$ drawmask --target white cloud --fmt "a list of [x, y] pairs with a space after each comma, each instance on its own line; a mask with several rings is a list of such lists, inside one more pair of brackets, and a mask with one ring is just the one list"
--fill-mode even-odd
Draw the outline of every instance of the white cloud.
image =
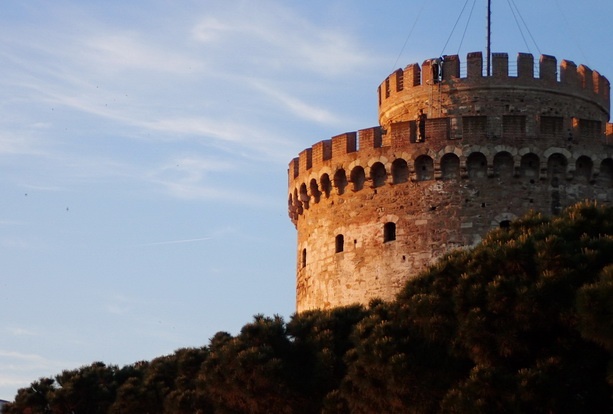
[[237, 27], [222, 23], [219, 19], [212, 17], [205, 17], [193, 27], [191, 33], [194, 39], [200, 42], [207, 43], [211, 43], [219, 40], [223, 37], [224, 33], [228, 33], [236, 30]]
[[86, 64], [100, 72], [115, 71], [123, 69], [135, 69], [150, 72], [162, 71], [180, 75], [195, 72], [202, 69], [205, 63], [201, 60], [192, 58], [184, 53], [155, 46], [141, 38], [140, 34], [124, 32], [125, 33], [109, 33], [96, 35], [84, 40], [82, 45], [76, 45], [82, 58], [89, 60]]
[[[45, 377], [52, 377], [66, 367], [75, 366], [74, 362], [54, 360], [46, 358], [42, 355], [31, 353], [26, 353], [4, 349], [0, 349], [0, 366], [2, 366], [2, 372], [0, 372], [0, 391], [5, 392], [23, 387], [27, 387], [30, 383], [38, 378]], [[9, 399], [13, 397], [12, 395], [1, 395], [0, 398]]]
[[187, 199], [235, 199], [237, 195], [230, 191], [215, 187], [208, 178], [209, 174], [214, 173], [223, 173], [234, 169], [236, 167], [231, 163], [216, 159], [190, 156], [173, 159], [150, 172], [147, 178], [149, 181], [164, 188], [166, 192], [175, 197]]
[[[248, 59], [251, 65], [255, 64], [268, 68], [278, 67], [286, 71], [291, 68], [310, 71], [327, 77], [340, 75], [359, 65], [366, 65], [372, 61], [361, 48], [357, 41], [350, 36], [350, 26], [332, 27], [321, 25], [317, 26], [301, 17], [294, 11], [279, 4], [263, 8], [260, 3], [246, 3], [240, 8], [234, 8], [215, 17], [206, 16], [192, 28], [192, 34], [195, 40], [209, 46], [224, 47], [225, 53], [232, 53], [231, 44], [241, 59]], [[248, 56], [239, 50], [257, 51]]]
[[[9, 335], [14, 336], [36, 336], [39, 335], [35, 332], [29, 329], [18, 327], [7, 327], [6, 330]], [[0, 356], [3, 356], [1, 350], [0, 352]]]
[[[70, 363], [63, 361], [57, 361], [46, 358], [41, 355], [33, 353], [26, 353], [15, 351], [0, 349], [0, 363], [3, 367], [3, 371], [0, 377], [0, 381], [6, 380], [6, 375], [10, 376], [21, 372], [26, 373], [36, 371], [46, 371], [59, 370], [69, 365]], [[30, 377], [30, 381], [34, 378]], [[26, 381], [24, 377], [23, 381]]]
[[2, 238], [1, 240], [0, 238], [0, 246], [1, 246], [6, 249], [26, 249], [30, 247], [31, 247], [31, 243], [25, 240], [17, 239]]
[[109, 299], [109, 303], [107, 303], [106, 308], [106, 312], [116, 315], [125, 315], [129, 313], [133, 309], [133, 305], [135, 302], [135, 300], [124, 295], [119, 294], [115, 294]]
[[307, 103], [280, 90], [258, 83], [254, 83], [254, 86], [261, 91], [277, 100], [281, 104], [279, 108], [288, 110], [297, 117], [322, 124], [339, 125], [344, 122], [336, 115], [324, 109], [310, 105]]
[[0, 133], [0, 155], [22, 155], [26, 154], [31, 155], [39, 155], [44, 153], [44, 144], [40, 139], [33, 138], [29, 132], [23, 130], [21, 131], [8, 131]]

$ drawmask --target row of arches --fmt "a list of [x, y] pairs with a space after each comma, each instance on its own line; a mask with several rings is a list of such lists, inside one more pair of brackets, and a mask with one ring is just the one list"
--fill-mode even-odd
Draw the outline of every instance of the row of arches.
[[368, 181], [373, 189], [388, 184], [396, 185], [410, 181], [424, 181], [437, 179], [446, 180], [454, 180], [462, 178], [477, 179], [492, 177], [506, 178], [524, 177], [533, 182], [541, 178], [542, 174], [556, 183], [563, 179], [572, 178], [594, 184], [596, 176], [603, 185], [611, 185], [613, 181], [613, 159], [607, 158], [601, 161], [596, 175], [594, 171], [594, 161], [588, 156], [583, 155], [577, 158], [573, 165], [569, 165], [568, 157], [560, 152], [551, 153], [544, 164], [536, 153], [526, 153], [517, 159], [509, 151], [500, 151], [494, 155], [490, 167], [486, 155], [481, 152], [473, 152], [468, 155], [463, 164], [456, 153], [447, 153], [442, 156], [436, 166], [433, 158], [426, 154], [420, 155], [410, 163], [402, 158], [397, 158], [386, 167], [382, 162], [376, 162], [368, 168], [358, 165], [354, 166], [349, 173], [343, 168], [339, 168], [332, 174], [325, 172], [318, 179], [313, 178], [307, 183], [302, 183], [290, 193], [288, 203], [290, 208], [309, 208], [310, 202], [319, 203], [322, 197], [329, 198], [333, 191], [342, 196], [348, 189], [355, 192], [363, 189]]

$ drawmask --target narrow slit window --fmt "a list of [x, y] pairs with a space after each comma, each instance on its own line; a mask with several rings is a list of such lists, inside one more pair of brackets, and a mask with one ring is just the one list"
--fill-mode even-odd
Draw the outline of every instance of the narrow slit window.
[[396, 240], [396, 224], [392, 222], [389, 222], [384, 224], [384, 242], [388, 242]]
[[306, 267], [307, 255], [307, 251], [305, 247], [302, 251], [302, 256], [301, 267], [304, 268]]
[[344, 250], [344, 236], [341, 234], [340, 234], [336, 236], [335, 241], [335, 252], [338, 253], [343, 252]]

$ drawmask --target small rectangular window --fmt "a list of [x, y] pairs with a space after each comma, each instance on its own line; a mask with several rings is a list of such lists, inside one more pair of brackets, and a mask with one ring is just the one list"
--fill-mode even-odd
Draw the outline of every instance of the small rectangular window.
[[396, 240], [396, 224], [392, 222], [389, 222], [384, 224], [384, 242], [388, 242]]
[[335, 241], [335, 252], [338, 253], [343, 252], [344, 250], [344, 236], [341, 234], [340, 234], [336, 236]]

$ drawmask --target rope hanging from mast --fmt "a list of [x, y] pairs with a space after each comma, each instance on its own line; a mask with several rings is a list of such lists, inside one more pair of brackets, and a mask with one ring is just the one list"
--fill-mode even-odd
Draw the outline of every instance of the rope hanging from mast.
[[487, 58], [486, 56], [487, 68], [487, 77], [491, 76], [491, 0], [488, 0], [487, 5], [487, 41], [486, 52]]
[[470, 0], [466, 0], [462, 9], [457, 19], [443, 48], [439, 56], [443, 55], [448, 44], [457, 26], [459, 21], [464, 13], [465, 10], [467, 5]]

